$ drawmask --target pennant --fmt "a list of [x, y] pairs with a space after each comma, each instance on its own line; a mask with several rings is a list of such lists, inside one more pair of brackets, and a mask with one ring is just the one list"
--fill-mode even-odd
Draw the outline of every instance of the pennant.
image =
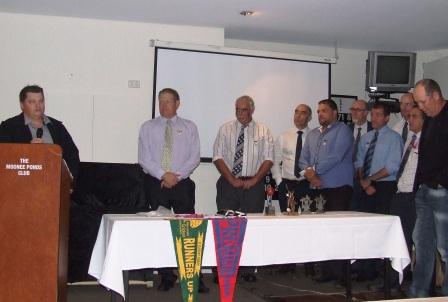
[[170, 222], [173, 239], [178, 267], [180, 284], [181, 285], [183, 301], [186, 302], [197, 302], [199, 277], [201, 269], [203, 252], [208, 221], [201, 219], [172, 219]]
[[220, 291], [220, 302], [229, 302], [233, 301], [233, 298], [237, 275], [244, 238], [247, 222], [247, 218], [237, 217], [232, 218], [216, 218], [212, 219], [214, 233], [215, 249]]

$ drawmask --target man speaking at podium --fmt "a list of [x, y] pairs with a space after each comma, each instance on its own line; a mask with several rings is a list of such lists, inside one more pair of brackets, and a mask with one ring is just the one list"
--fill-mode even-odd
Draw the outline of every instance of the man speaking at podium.
[[0, 125], [0, 143], [38, 143], [57, 144], [62, 148], [63, 154], [63, 158], [66, 162], [69, 169], [75, 179], [78, 173], [79, 159], [79, 152], [69, 133], [61, 122], [45, 115], [45, 101], [43, 89], [36, 85], [23, 87], [19, 95], [20, 105], [22, 113], [4, 121]]

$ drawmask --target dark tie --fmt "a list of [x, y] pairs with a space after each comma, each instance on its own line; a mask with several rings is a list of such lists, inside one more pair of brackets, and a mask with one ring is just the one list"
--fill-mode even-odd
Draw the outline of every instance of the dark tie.
[[357, 133], [354, 144], [353, 159], [354, 162], [356, 159], [357, 154], [358, 150], [358, 147], [361, 135], [361, 129], [363, 128], [359, 127], [357, 129]]
[[244, 129], [245, 129], [247, 125], [242, 125], [238, 138], [234, 157], [234, 162], [232, 172], [233, 175], [238, 176], [236, 177], [241, 176], [242, 167], [243, 163], [244, 143]]
[[294, 175], [298, 178], [300, 178], [300, 174], [299, 161], [302, 148], [302, 139], [303, 131], [299, 130], [300, 131], [297, 131], [298, 136], [297, 137], [296, 149], [295, 160], [294, 171]]
[[375, 148], [378, 136], [378, 131], [376, 130], [373, 138], [370, 142], [370, 144], [365, 156], [364, 162], [363, 169], [364, 178], [367, 178], [369, 175]]
[[405, 167], [410, 155], [412, 149], [415, 142], [417, 136], [414, 134], [403, 156], [399, 169], [397, 173], [397, 182], [402, 175]]
[[402, 133], [402, 134], [403, 143], [405, 143], [407, 139], [408, 133], [408, 123], [406, 120], [403, 126]]

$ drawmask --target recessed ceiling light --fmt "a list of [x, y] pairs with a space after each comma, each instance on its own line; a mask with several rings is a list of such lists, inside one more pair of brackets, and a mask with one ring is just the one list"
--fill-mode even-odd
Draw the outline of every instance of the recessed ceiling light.
[[244, 10], [239, 13], [243, 16], [252, 16], [254, 13], [254, 11], [248, 10]]

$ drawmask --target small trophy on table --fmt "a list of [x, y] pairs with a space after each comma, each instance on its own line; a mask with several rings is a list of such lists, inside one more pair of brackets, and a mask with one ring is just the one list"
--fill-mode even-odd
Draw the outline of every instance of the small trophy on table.
[[311, 213], [311, 208], [310, 210], [311, 205], [313, 202], [309, 196], [307, 194], [306, 196], [300, 199], [302, 211], [303, 214], [307, 214]]
[[[287, 214], [290, 215], [296, 215], [300, 214], [296, 211], [296, 207], [295, 192], [290, 190], [286, 184], [286, 189], [288, 193], [286, 194], [287, 198]], [[300, 210], [300, 207], [299, 208]]]
[[324, 196], [320, 195], [319, 196], [315, 198], [316, 206], [316, 212], [319, 213], [325, 213], [324, 206], [327, 201], [322, 197]]
[[264, 214], [264, 215], [268, 216], [275, 215], [275, 209], [272, 203], [272, 197], [274, 193], [274, 188], [270, 185], [269, 184], [266, 188], [266, 193], [267, 197], [265, 205]]

